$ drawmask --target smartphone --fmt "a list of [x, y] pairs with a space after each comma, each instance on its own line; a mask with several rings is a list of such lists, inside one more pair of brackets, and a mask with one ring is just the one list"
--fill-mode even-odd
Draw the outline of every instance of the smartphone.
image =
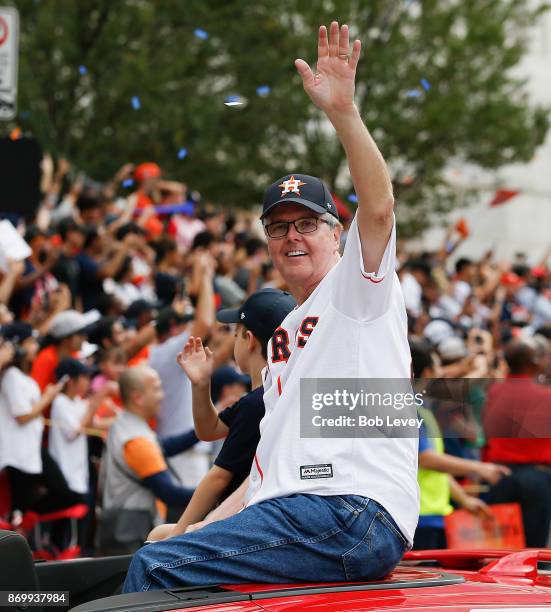
[[70, 376], [66, 374], [67, 375], [62, 376], [59, 382], [62, 386], [62, 388], [64, 388], [70, 379]]

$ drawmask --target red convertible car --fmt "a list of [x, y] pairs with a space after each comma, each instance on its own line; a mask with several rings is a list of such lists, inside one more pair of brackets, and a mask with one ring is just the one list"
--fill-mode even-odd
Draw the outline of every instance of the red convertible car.
[[[160, 612], [176, 610], [239, 612], [275, 612], [302, 611], [331, 612], [337, 610], [352, 612], [379, 610], [416, 612], [440, 610], [448, 612], [484, 612], [495, 611], [540, 612], [551, 609], [551, 550], [530, 549], [522, 551], [484, 550], [472, 551], [449, 550], [409, 552], [395, 571], [382, 581], [358, 583], [274, 584], [252, 585], [200, 586], [113, 596], [120, 588], [131, 556], [34, 562], [25, 539], [12, 531], [0, 531], [0, 591], [27, 593], [68, 592], [64, 604], [57, 610], [70, 609], [80, 612]], [[25, 609], [20, 602], [20, 608], [13, 604], [11, 610]]]

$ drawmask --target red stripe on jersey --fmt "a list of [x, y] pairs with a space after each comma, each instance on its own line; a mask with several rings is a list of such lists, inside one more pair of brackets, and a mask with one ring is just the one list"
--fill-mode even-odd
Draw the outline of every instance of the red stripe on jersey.
[[261, 468], [256, 454], [255, 453], [254, 458], [255, 464], [259, 473], [261, 479], [261, 483], [263, 480], [263, 472]]
[[384, 275], [383, 277], [379, 279], [375, 279], [371, 276], [368, 275], [363, 272], [361, 272], [363, 277], [372, 282], [376, 284], [377, 284], [383, 281], [384, 279]]
[[281, 380], [279, 375], [277, 379], [278, 391], [278, 392], [281, 397], [282, 391], [282, 385]]

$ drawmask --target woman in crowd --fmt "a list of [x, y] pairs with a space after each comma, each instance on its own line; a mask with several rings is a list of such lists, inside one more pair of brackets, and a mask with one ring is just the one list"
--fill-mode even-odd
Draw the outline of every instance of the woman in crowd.
[[34, 359], [38, 350], [38, 343], [32, 327], [25, 323], [14, 323], [2, 328], [2, 335], [5, 341], [11, 342], [14, 348], [11, 363], [4, 368], [0, 378], [0, 469], [6, 468], [10, 483], [13, 511], [24, 512], [31, 509], [40, 512], [48, 512], [72, 505], [75, 501], [57, 465], [42, 444], [42, 439], [44, 426], [43, 413], [61, 391], [66, 381], [47, 385], [42, 394], [37, 383], [29, 374]]

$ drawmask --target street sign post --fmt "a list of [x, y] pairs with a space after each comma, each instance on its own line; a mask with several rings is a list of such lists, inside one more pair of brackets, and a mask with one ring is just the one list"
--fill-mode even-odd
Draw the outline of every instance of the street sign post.
[[0, 7], [0, 120], [12, 120], [16, 115], [19, 41], [19, 15], [17, 9], [13, 7]]

